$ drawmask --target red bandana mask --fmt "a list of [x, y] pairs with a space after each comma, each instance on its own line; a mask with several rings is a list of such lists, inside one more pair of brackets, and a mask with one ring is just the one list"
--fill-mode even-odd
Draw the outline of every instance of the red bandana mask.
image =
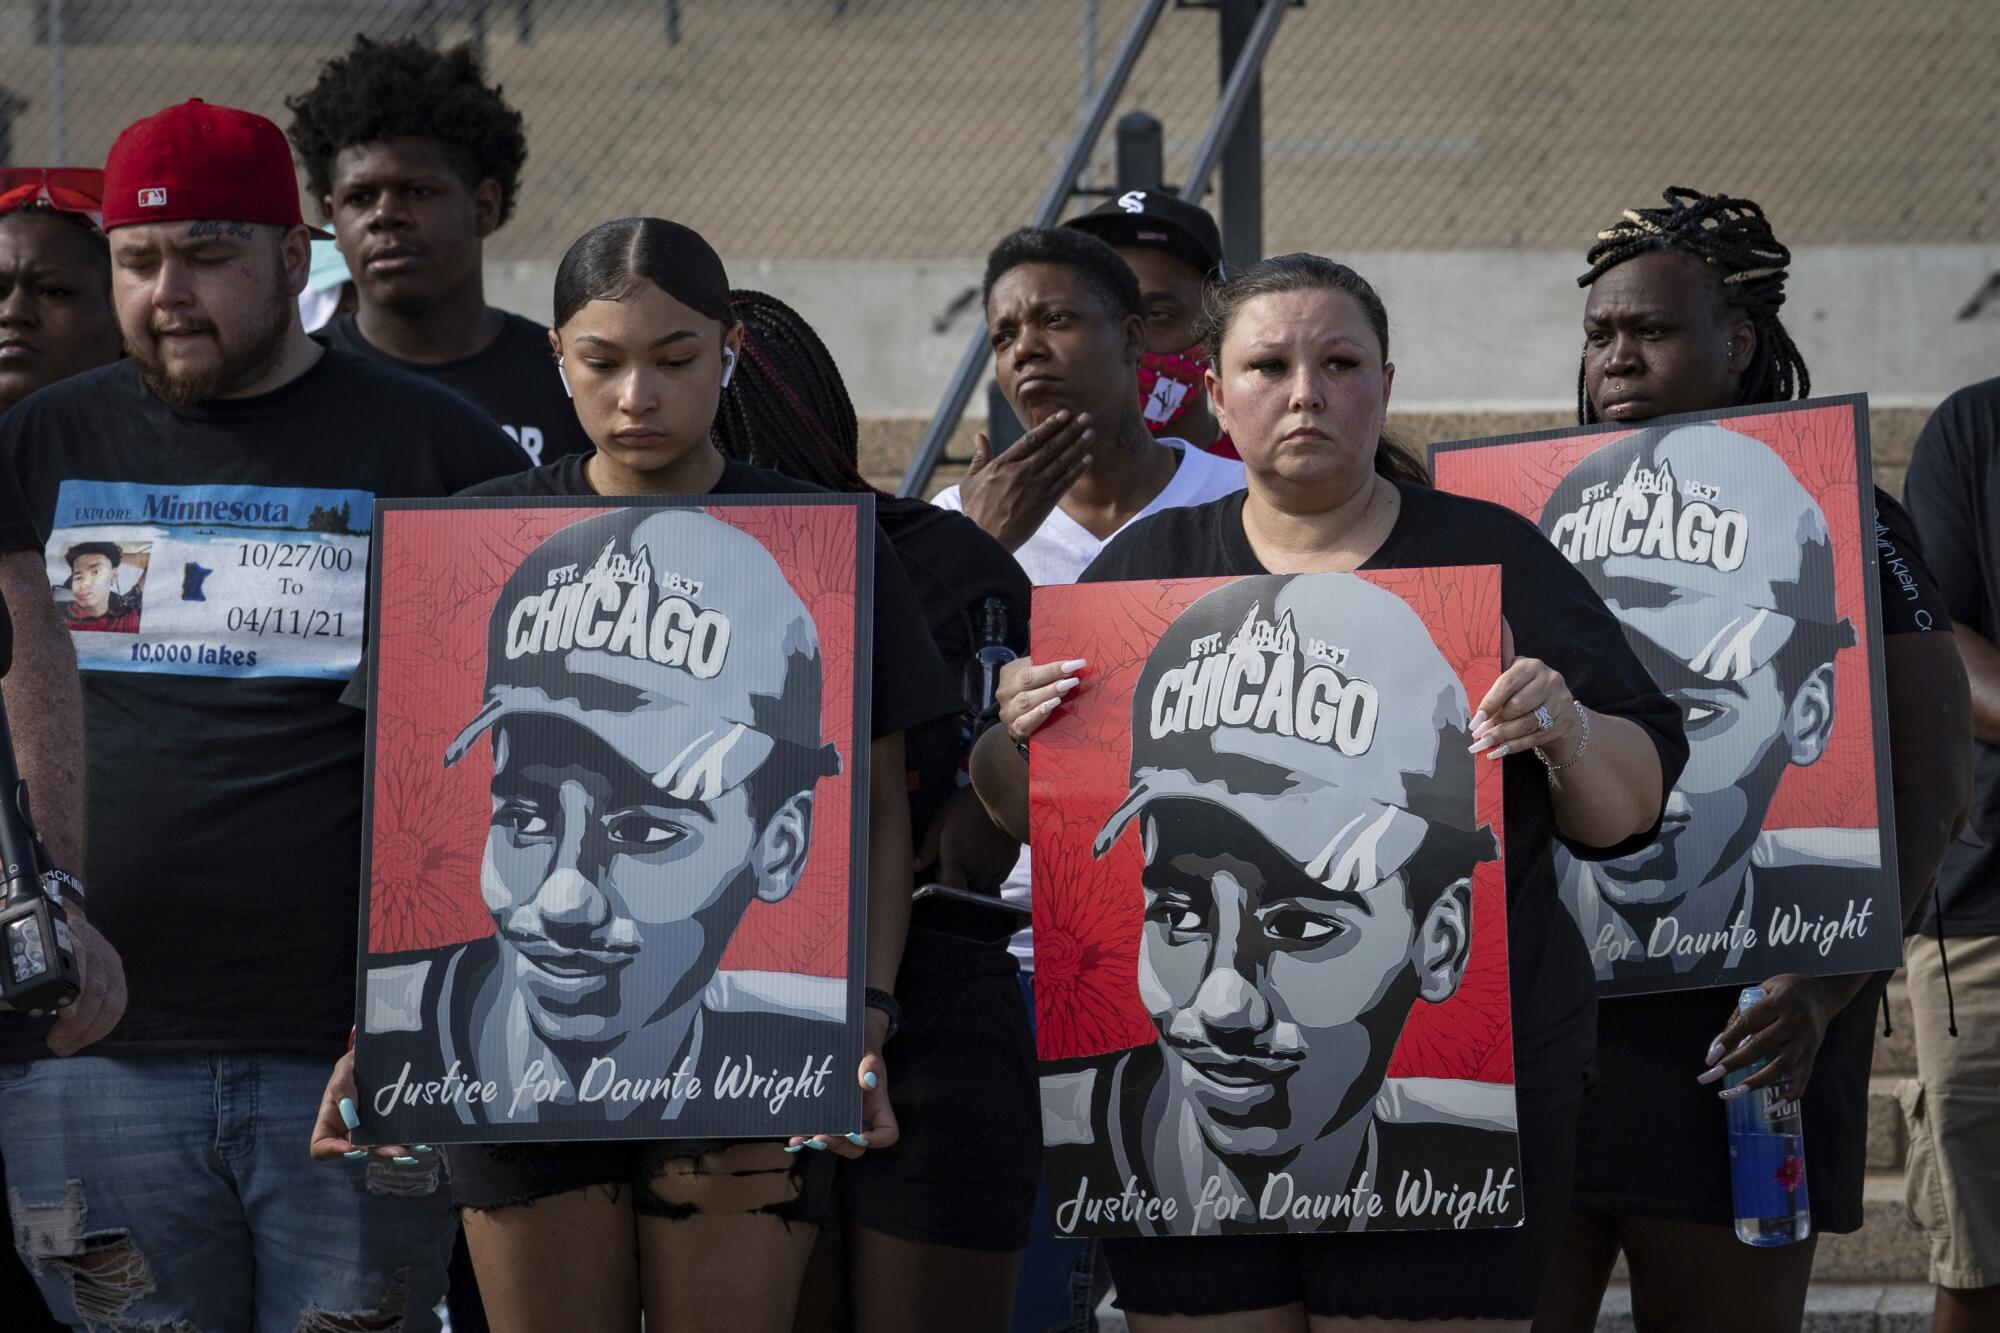
[[[1176, 436], [1182, 433], [1177, 427], [1202, 401], [1205, 393], [1204, 374], [1207, 365], [1205, 349], [1198, 343], [1179, 353], [1143, 353], [1138, 378], [1144, 418], [1149, 431], [1156, 436]], [[1207, 448], [1209, 452], [1232, 458], [1237, 456], [1227, 436], [1223, 435]]]

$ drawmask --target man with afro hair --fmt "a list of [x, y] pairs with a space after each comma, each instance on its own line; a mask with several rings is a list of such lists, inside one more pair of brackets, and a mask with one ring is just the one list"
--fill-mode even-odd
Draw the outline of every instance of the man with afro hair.
[[477, 54], [467, 45], [440, 51], [413, 40], [377, 41], [361, 35], [349, 50], [323, 64], [315, 85], [286, 103], [293, 116], [289, 135], [354, 279], [359, 309], [332, 322], [318, 336], [329, 344], [436, 380], [462, 393], [492, 415], [538, 464], [589, 447], [552, 364], [546, 328], [485, 303], [482, 245], [512, 214], [527, 150], [522, 117], [486, 79]]

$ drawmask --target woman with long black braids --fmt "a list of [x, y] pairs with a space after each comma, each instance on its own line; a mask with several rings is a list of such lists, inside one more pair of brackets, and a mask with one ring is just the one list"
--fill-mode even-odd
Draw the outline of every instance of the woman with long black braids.
[[[1788, 1096], [1801, 1097], [1814, 1233], [1853, 1231], [1860, 1226], [1873, 1009], [1887, 974], [1835, 977], [1776, 976], [1762, 982], [1769, 998], [1734, 1018], [1735, 991], [1711, 988], [1604, 1000], [1599, 1006], [1598, 1083], [1584, 1103], [1572, 1208], [1538, 1306], [1537, 1333], [1591, 1330], [1617, 1254], [1626, 1254], [1637, 1326], [1666, 1333], [1738, 1327], [1776, 1333], [1801, 1326], [1816, 1241], [1766, 1248], [1744, 1244], [1735, 1237], [1723, 1107], [1717, 1082], [1725, 1072], [1767, 1058], [1752, 1085], [1788, 1084]], [[1578, 285], [1588, 288], [1578, 389], [1579, 421], [1641, 422], [1655, 417], [1806, 397], [1812, 384], [1805, 361], [1780, 319], [1791, 258], [1755, 202], [1675, 188], [1660, 207], [1630, 210], [1598, 236]], [[1902, 919], [1908, 927], [1966, 805], [1970, 766], [1968, 689], [1942, 606], [1899, 505], [1875, 491], [1880, 538], [1898, 545], [1939, 630], [1927, 633], [1884, 567], [1885, 644]], [[1692, 770], [1701, 764], [1701, 746], [1691, 721]]]
[[[996, 827], [964, 779], [970, 716], [984, 701], [969, 696], [966, 713], [909, 730], [904, 739], [918, 879], [996, 895], [990, 931], [917, 902], [897, 979], [903, 1022], [883, 1053], [897, 1077], [893, 1097], [903, 1133], [895, 1151], [839, 1162], [835, 1189], [842, 1231], [824, 1235], [801, 1310], [799, 1329], [1004, 1331], [1009, 1327], [1016, 1268], [1026, 1241], [1041, 1159], [1033, 1045], [1016, 962], [1006, 946], [1014, 918], [997, 907], [997, 888], [1017, 859], [1019, 843]], [[806, 320], [777, 298], [752, 290], [729, 296], [742, 335], [741, 360], [719, 406], [712, 436], [725, 457], [836, 491], [877, 494], [876, 517], [917, 595], [933, 640], [954, 676], [978, 690], [977, 652], [990, 626], [1014, 652], [1027, 652], [1030, 584], [1006, 549], [963, 515], [877, 491], [858, 471], [858, 420], [833, 358]]]

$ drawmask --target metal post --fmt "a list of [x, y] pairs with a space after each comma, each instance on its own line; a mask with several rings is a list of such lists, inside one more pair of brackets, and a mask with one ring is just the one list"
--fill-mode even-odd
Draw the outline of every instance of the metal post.
[[63, 0], [48, 0], [48, 39], [51, 67], [51, 97], [50, 166], [68, 164], [66, 136], [66, 53], [63, 20]]
[[1116, 182], [1120, 191], [1161, 189], [1164, 178], [1163, 126], [1159, 120], [1145, 111], [1135, 110], [1121, 117], [1115, 128], [1116, 156]]
[[[1226, 146], [1234, 153], [1238, 152], [1231, 139], [1259, 85], [1261, 67], [1289, 0], [1264, 0], [1243, 41], [1242, 47], [1230, 69], [1218, 106], [1199, 147], [1179, 197], [1199, 203]], [[1243, 257], [1229, 247], [1230, 212], [1224, 211], [1225, 256], [1232, 265], [1256, 259], [1255, 250]], [[1251, 178], [1251, 200], [1261, 201], [1261, 169], [1257, 166]], [[1253, 138], [1242, 152], [1254, 165], [1261, 150], [1260, 143]], [[1225, 25], [1231, 10], [1257, 0], [1222, 0]], [[1234, 173], [1237, 157], [1231, 156], [1231, 174], [1224, 183], [1234, 189], [1239, 183]], [[1252, 234], [1251, 245], [1261, 249], [1259, 220]], [[1233, 206], [1236, 202], [1234, 194], [1225, 196], [1225, 203]]]
[[0, 84], [0, 167], [9, 166], [13, 159], [13, 121], [15, 116], [30, 105], [27, 101], [18, 97], [10, 88]]
[[670, 47], [679, 45], [681, 33], [681, 16], [679, 0], [664, 0], [665, 43]]
[[516, 36], [518, 44], [524, 47], [532, 46], [534, 42], [534, 21], [533, 0], [518, 0], [516, 16]]
[[[1220, 224], [1225, 258], [1231, 270], [1247, 266], [1261, 258], [1262, 151], [1261, 76], [1250, 84], [1243, 108], [1222, 152], [1221, 172]], [[1221, 0], [1218, 21], [1221, 77], [1226, 80], [1233, 71], [1247, 43], [1257, 15], [1258, 0]]]
[[[1056, 220], [1136, 64], [1141, 50], [1165, 7], [1166, 0], [1144, 0], [1125, 32], [1112, 66], [1098, 87], [1087, 113], [1029, 224], [1048, 227]], [[900, 483], [897, 494], [914, 497], [925, 487], [983, 372], [989, 355], [983, 313], [938, 410], [931, 420]]]
[[1086, 114], [1095, 78], [1095, 55], [1097, 43], [1097, 19], [1098, 9], [1096, 0], [1084, 0], [1081, 30], [1081, 92], [1079, 102], [1079, 115]]

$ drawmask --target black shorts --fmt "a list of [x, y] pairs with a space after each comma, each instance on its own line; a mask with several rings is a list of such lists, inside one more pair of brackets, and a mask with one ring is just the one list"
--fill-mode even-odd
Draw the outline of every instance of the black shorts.
[[1530, 1319], [1568, 1214], [1580, 1097], [1568, 1096], [1551, 1106], [1522, 1110], [1520, 1140], [1526, 1224], [1510, 1229], [1378, 1233], [1353, 1235], [1244, 1236], [1106, 1240], [1102, 1243], [1123, 1311], [1150, 1315], [1210, 1316], [1303, 1304], [1309, 1314], [1321, 1317], [1419, 1319]]
[[914, 928], [897, 988], [903, 1024], [883, 1052], [901, 1137], [894, 1147], [838, 1163], [838, 1199], [843, 1222], [907, 1240], [991, 1252], [1017, 1251], [1026, 1247], [1041, 1164], [1041, 1132], [1033, 1043], [1016, 964], [1003, 945], [978, 945]]
[[[629, 1189], [637, 1214], [673, 1219], [688, 1214], [655, 1193], [652, 1182], [682, 1162], [692, 1162], [692, 1171], [731, 1170], [730, 1155], [746, 1148], [779, 1144], [770, 1140], [611, 1140], [563, 1143], [455, 1144], [442, 1146], [455, 1206], [484, 1212], [588, 1188]], [[783, 1206], [764, 1208], [786, 1221], [821, 1225], [831, 1216], [834, 1158], [830, 1149], [806, 1150], [785, 1159], [797, 1193]]]

